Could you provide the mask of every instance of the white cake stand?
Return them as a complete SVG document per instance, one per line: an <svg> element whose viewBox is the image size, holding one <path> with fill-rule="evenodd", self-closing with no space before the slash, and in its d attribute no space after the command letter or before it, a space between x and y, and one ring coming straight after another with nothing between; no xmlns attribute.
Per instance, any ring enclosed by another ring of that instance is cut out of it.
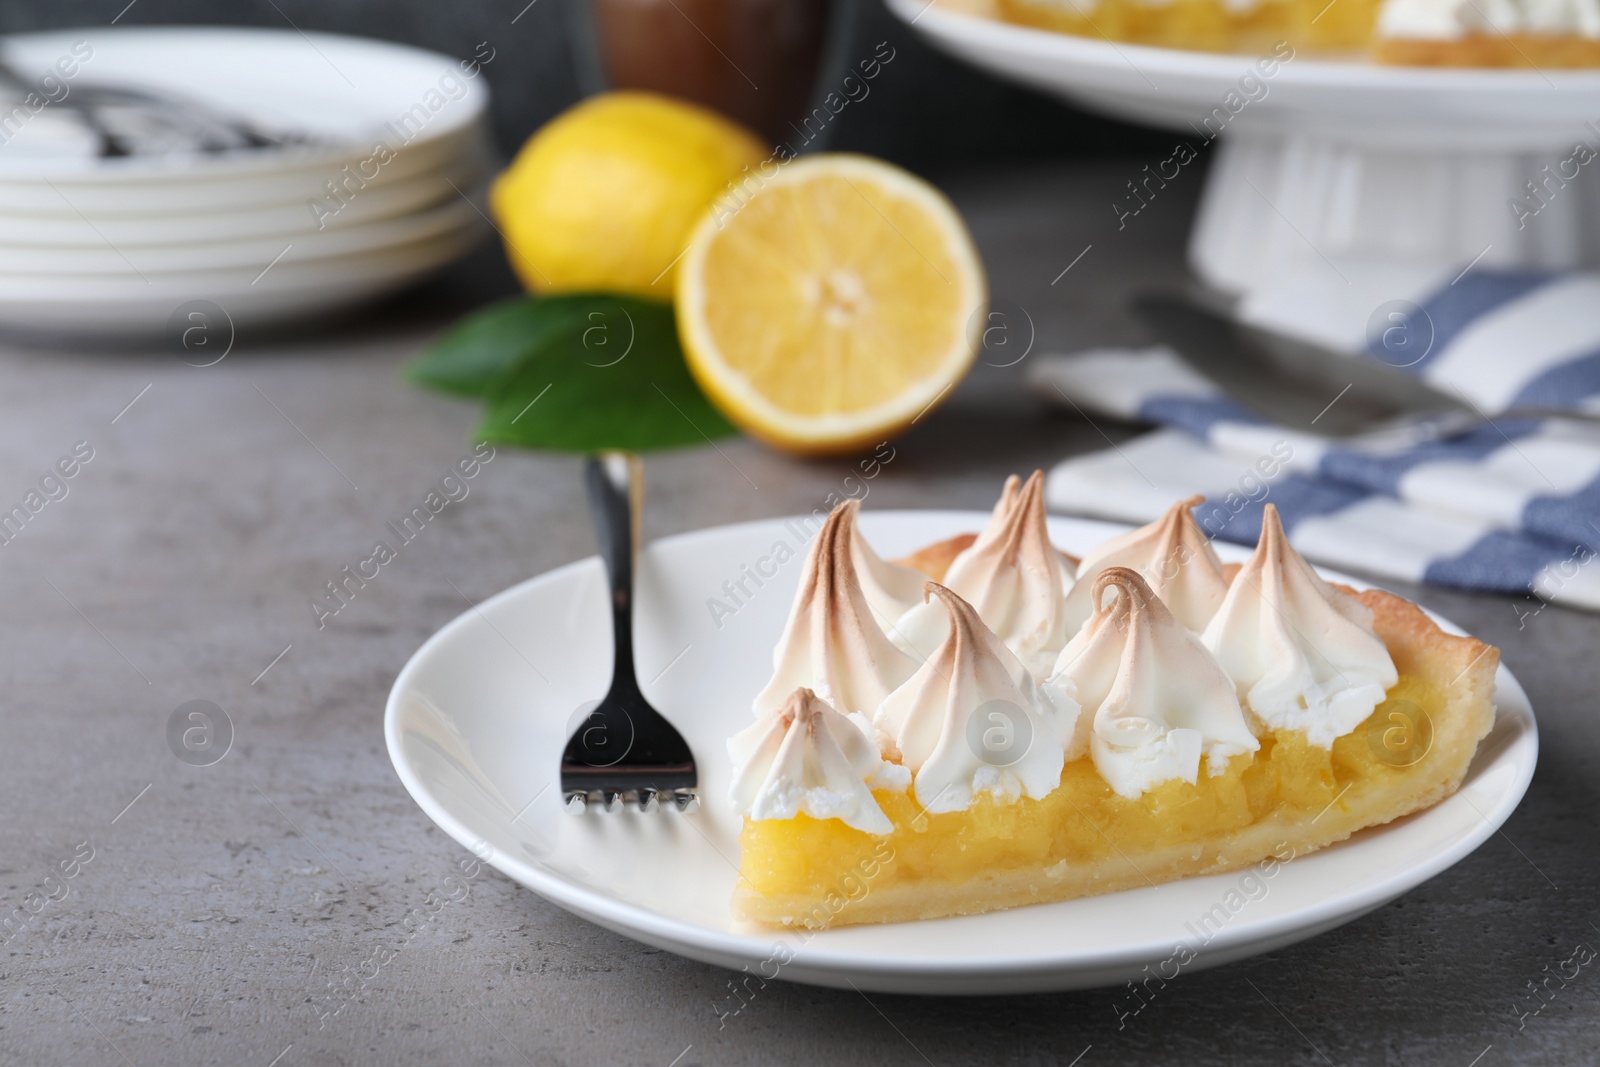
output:
<svg viewBox="0 0 1600 1067"><path fill-rule="evenodd" d="M1304 264L1334 260L1378 260L1549 268L1600 267L1600 157L1580 166L1568 161L1580 142L1600 154L1600 71L1463 70L1389 67L1297 57L1280 65L1242 107L1241 77L1254 74L1255 58L1116 44L1023 27L949 9L950 0L887 0L890 8L936 46L985 70L1112 116L1170 129L1198 149L1203 142L1203 120L1235 95L1190 239L1190 263L1204 280L1227 291L1246 291ZM1130 195L1104 210L1118 213L1138 206ZM1133 165L1128 178L1141 183L1148 173ZM1542 184L1542 197L1534 199L1528 183ZM1166 155L1149 160L1154 171Z"/></svg>

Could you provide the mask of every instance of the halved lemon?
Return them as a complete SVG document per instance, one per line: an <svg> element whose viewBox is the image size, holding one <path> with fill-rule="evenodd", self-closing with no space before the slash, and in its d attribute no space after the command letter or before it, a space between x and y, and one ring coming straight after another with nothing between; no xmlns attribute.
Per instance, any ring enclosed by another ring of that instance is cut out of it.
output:
<svg viewBox="0 0 1600 1067"><path fill-rule="evenodd" d="M751 172L699 222L679 267L676 289L677 327L689 366L702 388L733 423L777 448L806 455L837 454L875 443L910 425L947 396L974 361L974 333L968 323L983 320L988 297L983 269L968 231L953 205L931 185L889 164L857 155L821 154Z"/></svg>

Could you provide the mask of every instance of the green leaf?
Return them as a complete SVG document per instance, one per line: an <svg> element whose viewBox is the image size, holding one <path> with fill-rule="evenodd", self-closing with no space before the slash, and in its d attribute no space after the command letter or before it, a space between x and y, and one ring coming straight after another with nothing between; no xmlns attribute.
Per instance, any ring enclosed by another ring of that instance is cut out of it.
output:
<svg viewBox="0 0 1600 1067"><path fill-rule="evenodd" d="M523 328L538 330L536 339L522 344L487 388L485 414L475 434L480 440L529 448L576 452L616 449L642 451L702 443L737 432L700 392L683 359L670 306L618 295L590 294L540 300L524 314ZM457 366L479 374L494 362L484 350L492 337L511 347L513 321L481 328L482 349L461 348ZM513 314L509 309L493 308L483 314ZM470 381L470 373L456 373L451 380ZM540 306L560 300L559 307L546 310Z"/></svg>
<svg viewBox="0 0 1600 1067"><path fill-rule="evenodd" d="M581 323L596 298L588 293L541 298L518 297L498 302L467 317L406 369L406 377L415 384L453 394L483 397L511 365L526 358L576 323Z"/></svg>

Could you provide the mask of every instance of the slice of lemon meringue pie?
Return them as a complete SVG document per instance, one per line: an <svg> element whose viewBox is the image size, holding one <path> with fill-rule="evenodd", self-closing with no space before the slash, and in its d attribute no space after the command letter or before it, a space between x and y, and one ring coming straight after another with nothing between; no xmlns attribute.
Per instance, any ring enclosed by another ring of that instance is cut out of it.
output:
<svg viewBox="0 0 1600 1067"><path fill-rule="evenodd" d="M1010 478L987 528L974 538L933 545L897 563L886 562L864 542L852 503L837 509L815 538L768 684L755 700L756 722L730 740L733 803L744 819L735 916L763 923L814 927L959 915L1122 890L1311 851L1435 803L1458 788L1479 742L1491 728L1498 651L1474 639L1445 634L1415 605L1382 591L1357 592L1326 582L1294 551L1270 505L1255 554L1241 567L1222 565L1182 500L1158 521L1099 545L1078 567L1049 542L1038 472L1025 483ZM920 570L921 597L911 603L911 567Z"/></svg>

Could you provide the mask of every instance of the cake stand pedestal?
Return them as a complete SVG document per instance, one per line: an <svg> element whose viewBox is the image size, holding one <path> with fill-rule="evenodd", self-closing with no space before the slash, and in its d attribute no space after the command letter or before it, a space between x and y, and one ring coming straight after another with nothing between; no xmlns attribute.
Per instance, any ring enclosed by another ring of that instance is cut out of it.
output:
<svg viewBox="0 0 1600 1067"><path fill-rule="evenodd" d="M1570 161L1572 144L1557 152L1475 149L1407 149L1304 134L1243 133L1223 140L1207 182L1189 244L1190 264L1205 281L1225 290L1244 291L1309 262L1374 260L1552 269L1600 266L1600 159L1582 166ZM1538 178L1539 194L1528 192L1527 183Z"/></svg>

